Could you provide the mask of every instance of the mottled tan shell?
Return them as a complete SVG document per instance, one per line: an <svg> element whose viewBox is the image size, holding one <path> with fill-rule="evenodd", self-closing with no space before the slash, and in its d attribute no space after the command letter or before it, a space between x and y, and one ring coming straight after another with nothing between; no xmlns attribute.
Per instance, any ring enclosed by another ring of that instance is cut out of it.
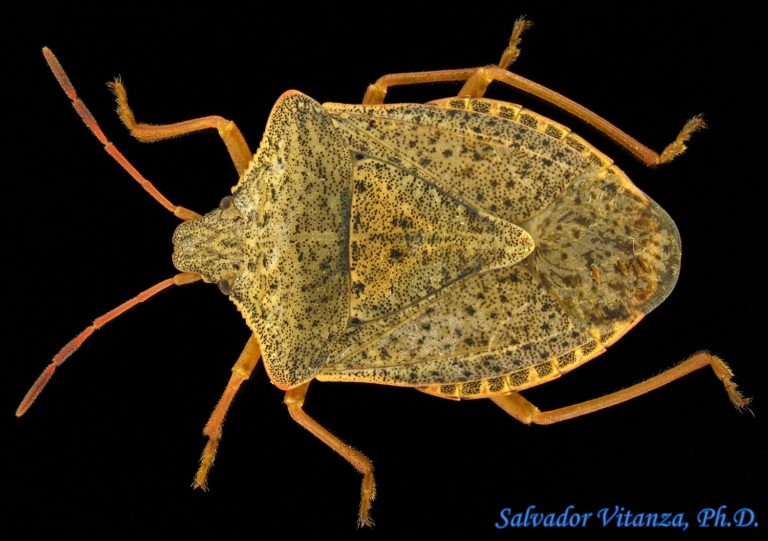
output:
<svg viewBox="0 0 768 541"><path fill-rule="evenodd" d="M253 162L233 191L236 211L215 210L200 221L180 226L174 260L179 268L202 273L207 281L232 280L231 296L260 342L267 370L276 386L290 388L314 378L329 381L363 381L414 387L448 398L476 398L539 384L598 355L668 295L679 273L680 241L674 222L605 157L566 128L515 105L484 99L450 99L427 104L365 106L318 103L293 91L276 103ZM229 256L205 263L195 252L214 254L220 249ZM185 237L206 238L201 246ZM181 244L198 247L182 251Z"/></svg>

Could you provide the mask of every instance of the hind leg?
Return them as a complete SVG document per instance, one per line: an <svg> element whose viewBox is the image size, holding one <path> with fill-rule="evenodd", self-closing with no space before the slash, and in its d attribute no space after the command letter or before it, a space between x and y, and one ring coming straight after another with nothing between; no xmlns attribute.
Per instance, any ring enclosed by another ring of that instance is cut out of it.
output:
<svg viewBox="0 0 768 541"><path fill-rule="evenodd" d="M719 358L706 352L699 352L684 361L654 377L627 388L595 399L553 410L541 412L537 407L517 393L490 398L495 403L514 418L526 424L551 424L575 418L607 408L637 397L672 382L697 370L709 366L724 386L732 403L739 409L747 409L750 399L743 397L732 380L733 373L725 362Z"/></svg>

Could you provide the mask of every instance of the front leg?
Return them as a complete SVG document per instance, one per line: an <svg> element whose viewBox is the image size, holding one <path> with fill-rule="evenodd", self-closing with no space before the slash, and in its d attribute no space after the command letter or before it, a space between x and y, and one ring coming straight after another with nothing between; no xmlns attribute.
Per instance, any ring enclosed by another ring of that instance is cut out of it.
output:
<svg viewBox="0 0 768 541"><path fill-rule="evenodd" d="M123 123L134 137L142 142L154 142L186 135L207 129L216 129L227 149L239 176L245 172L253 156L241 132L234 122L217 115L209 116L168 124L157 125L137 122L132 110L128 104L127 93L122 80L118 78L109 85L116 97L118 115Z"/></svg>
<svg viewBox="0 0 768 541"><path fill-rule="evenodd" d="M304 412L303 406L309 383L306 383L298 387L288 390L285 395L284 401L292 418L300 425L306 429L340 455L347 461L359 472L363 475L358 522L358 526L373 526L373 522L369 515L371 504L375 497L375 483L373 473L373 464L366 456L359 451L346 444Z"/></svg>
<svg viewBox="0 0 768 541"><path fill-rule="evenodd" d="M192 487L208 491L207 479L208 473L214 462L222 434L222 428L226 414L238 390L243 382L249 379L251 374L261 357L260 345L255 335L251 335L244 349L232 369L232 375L218 403L204 428L203 433L208 439L200 460L200 466L197 472Z"/></svg>

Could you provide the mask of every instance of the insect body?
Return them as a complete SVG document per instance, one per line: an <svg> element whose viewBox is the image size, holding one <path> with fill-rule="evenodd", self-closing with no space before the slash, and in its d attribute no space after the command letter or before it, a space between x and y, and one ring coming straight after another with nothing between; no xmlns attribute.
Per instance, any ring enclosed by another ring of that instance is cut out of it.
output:
<svg viewBox="0 0 768 541"><path fill-rule="evenodd" d="M258 151L253 155L234 124L215 116L162 127L135 123L123 85L115 82L120 115L133 134L141 140L156 140L215 127L227 145L241 179L215 210L201 216L170 203L114 149L80 100L54 56L46 50L46 58L83 119L110 152L161 204L185 220L174 233L173 263L181 272L98 319L59 353L22 402L17 414L24 413L56 369L94 330L161 289L202 279L215 284L235 303L253 334L233 369L231 380L203 433L209 438L194 485L204 487L218 446L224 415L237 389L262 357L271 382L286 391L285 402L292 417L363 473L359 523L370 526L369 508L375 494L372 463L302 411L306 390L311 380L367 382L410 387L444 398L489 398L522 422L546 424L586 414L637 396L704 366L712 366L736 406L746 406L723 360L701 352L658 376L602 398L543 413L516 392L550 380L600 354L668 296L678 277L681 254L680 237L672 219L603 154L565 127L517 105L481 97L493 79L536 94L597 127L651 166L668 161L684 151L687 138L703 124L697 117L686 124L678 137L660 156L576 103L505 70L514 59L525 22L519 20L499 66L384 76L368 89L363 105L323 104L295 91L286 92L274 106ZM450 80L466 81L459 96L422 104L382 104L388 86Z"/></svg>

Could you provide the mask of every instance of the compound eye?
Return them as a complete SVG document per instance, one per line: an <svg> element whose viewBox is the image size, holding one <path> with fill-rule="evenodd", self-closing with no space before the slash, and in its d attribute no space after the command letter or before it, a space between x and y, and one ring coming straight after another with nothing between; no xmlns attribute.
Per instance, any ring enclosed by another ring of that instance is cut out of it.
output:
<svg viewBox="0 0 768 541"><path fill-rule="evenodd" d="M233 204L233 198L230 194L230 196L226 196L222 198L219 204L219 209L224 210L229 209Z"/></svg>
<svg viewBox="0 0 768 541"><path fill-rule="evenodd" d="M225 295L229 295L231 291L231 282L226 279L221 279L217 284L219 290Z"/></svg>

